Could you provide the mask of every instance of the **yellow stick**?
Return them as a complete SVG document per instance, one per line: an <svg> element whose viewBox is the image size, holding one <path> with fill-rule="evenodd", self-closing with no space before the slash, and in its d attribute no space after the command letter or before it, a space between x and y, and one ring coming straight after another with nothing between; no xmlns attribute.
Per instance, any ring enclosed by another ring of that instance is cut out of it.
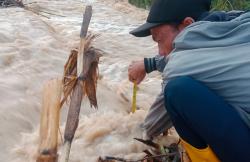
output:
<svg viewBox="0 0 250 162"><path fill-rule="evenodd" d="M135 113L136 109L136 100L137 88L137 84L138 83L134 82L133 91L132 105L132 113Z"/></svg>

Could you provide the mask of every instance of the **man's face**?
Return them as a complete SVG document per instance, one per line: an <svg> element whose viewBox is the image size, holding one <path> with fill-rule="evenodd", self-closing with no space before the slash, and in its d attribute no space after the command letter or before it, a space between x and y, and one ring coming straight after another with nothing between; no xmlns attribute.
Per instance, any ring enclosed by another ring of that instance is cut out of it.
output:
<svg viewBox="0 0 250 162"><path fill-rule="evenodd" d="M180 32L180 30L178 30L178 28L172 25L165 24L151 29L152 39L156 42L158 43L159 54L163 56L167 56L173 49L173 42L176 37Z"/></svg>

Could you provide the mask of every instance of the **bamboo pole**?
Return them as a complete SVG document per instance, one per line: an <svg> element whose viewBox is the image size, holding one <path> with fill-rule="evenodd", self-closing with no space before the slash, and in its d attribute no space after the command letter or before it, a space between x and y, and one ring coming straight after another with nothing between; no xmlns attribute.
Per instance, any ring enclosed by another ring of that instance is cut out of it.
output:
<svg viewBox="0 0 250 162"><path fill-rule="evenodd" d="M43 90L43 94L42 109L40 123L40 132L39 149L38 151L39 155L37 158L37 162L56 162L57 160L57 155L58 133L59 126L60 110L60 104L62 92L62 83L61 79L55 79L46 83Z"/></svg>
<svg viewBox="0 0 250 162"><path fill-rule="evenodd" d="M74 137L78 124L81 104L84 91L83 90L83 83L84 85L83 78L79 76L83 76L83 69L85 60L84 59L84 54L85 40L87 33L88 28L92 14L92 6L86 6L85 12L83 17L83 21L81 29L80 40L80 46L78 54L77 63L77 73L78 79L76 83L76 86L74 87L72 95L69 109L67 119L64 136L64 141L63 150L62 154L60 158L60 162L67 162L69 161L69 157L71 146L72 141Z"/></svg>

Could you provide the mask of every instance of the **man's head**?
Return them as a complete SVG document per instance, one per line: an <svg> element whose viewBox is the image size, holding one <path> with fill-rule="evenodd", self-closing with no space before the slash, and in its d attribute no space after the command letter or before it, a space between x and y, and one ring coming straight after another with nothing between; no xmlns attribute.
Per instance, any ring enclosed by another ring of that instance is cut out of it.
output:
<svg viewBox="0 0 250 162"><path fill-rule="evenodd" d="M129 33L134 34L132 35L139 37L143 37L147 36L152 35L153 40L157 42L159 47L159 53L162 55L166 55L172 51L172 43L175 38L185 27L189 25L195 21L205 12L209 11L211 3L211 0L154 0L154 1L147 19L147 22Z"/></svg>

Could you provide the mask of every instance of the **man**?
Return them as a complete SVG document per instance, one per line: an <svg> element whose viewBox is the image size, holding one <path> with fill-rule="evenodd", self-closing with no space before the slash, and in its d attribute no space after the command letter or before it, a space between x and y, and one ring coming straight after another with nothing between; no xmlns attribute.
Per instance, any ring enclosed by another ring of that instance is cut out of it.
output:
<svg viewBox="0 0 250 162"><path fill-rule="evenodd" d="M161 92L151 107L147 116L143 124L144 129L149 137L155 137L167 130L173 125L182 139L182 143L193 162L205 161L242 162L250 162L250 52L250 13L246 12L220 12L208 13L211 4L210 0L155 0L152 6L146 23L131 32L134 36L141 37L152 35L152 39L158 44L159 51L159 55L153 58L146 58L142 61L133 62L129 68L129 80L139 84L144 78L146 74L156 70L162 72L163 80Z"/></svg>

